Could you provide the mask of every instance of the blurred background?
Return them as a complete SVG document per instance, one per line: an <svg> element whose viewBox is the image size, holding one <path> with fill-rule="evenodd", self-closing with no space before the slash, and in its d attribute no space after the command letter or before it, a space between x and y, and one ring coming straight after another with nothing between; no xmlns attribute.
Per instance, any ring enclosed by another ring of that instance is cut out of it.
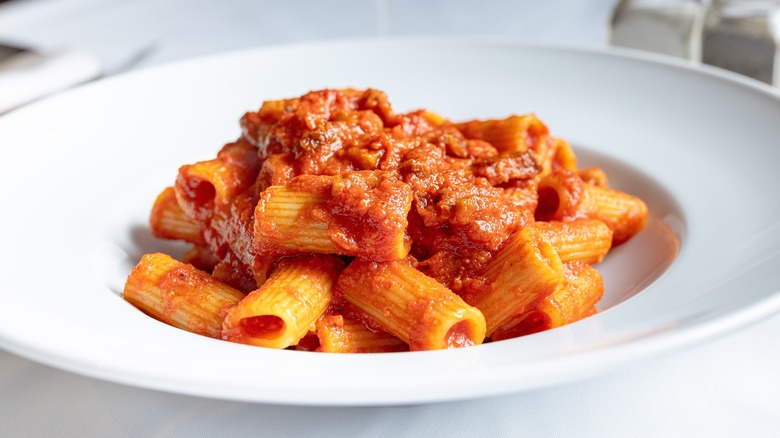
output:
<svg viewBox="0 0 780 438"><path fill-rule="evenodd" d="M604 40L607 21L613 7L613 0L554 0L545 2L502 0L326 0L226 0L222 1L186 0L11 0L0 4L0 41L14 41L47 50L77 48L98 56L109 70L128 61L132 54L145 54L137 66L151 65L192 56L271 44L323 39L385 35L456 34L479 35L498 35L547 40L599 43Z"/></svg>
<svg viewBox="0 0 780 438"><path fill-rule="evenodd" d="M75 84L135 69L197 56L274 44L343 38L401 35L493 35L546 41L589 44L602 44L605 40L606 27L614 5L612 0L554 0L545 2L501 0L429 0L425 1L405 0L220 0L8 0L0 2L0 114L21 104Z"/></svg>
<svg viewBox="0 0 780 438"><path fill-rule="evenodd" d="M485 35L520 38L531 41L600 46L609 44L645 50L726 68L768 83L775 83L777 1L765 0L449 0L220 0L0 0L0 113L38 97L77 83L134 69L191 57L273 44L342 38L400 35Z"/></svg>

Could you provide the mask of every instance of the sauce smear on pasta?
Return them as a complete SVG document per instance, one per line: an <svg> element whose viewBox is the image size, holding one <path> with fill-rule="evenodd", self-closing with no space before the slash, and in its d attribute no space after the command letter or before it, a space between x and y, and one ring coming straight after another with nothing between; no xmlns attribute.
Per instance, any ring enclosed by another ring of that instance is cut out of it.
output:
<svg viewBox="0 0 780 438"><path fill-rule="evenodd" d="M223 146L214 159L182 166L172 187L164 189L153 206L150 224L156 237L188 241L194 245L181 262L158 255L143 258L127 280L124 297L146 313L182 329L245 344L326 352L379 352L457 348L522 336L560 326L594 314L604 285L595 267L614 246L624 243L643 228L648 212L641 199L611 188L600 168L579 169L573 150L565 140L551 135L546 125L532 113L496 119L455 122L426 109L397 113L381 90L316 90L296 98L267 101L241 118L239 138ZM192 270L206 276L196 292L164 282L166 269ZM182 303L172 311L171 302Z"/></svg>

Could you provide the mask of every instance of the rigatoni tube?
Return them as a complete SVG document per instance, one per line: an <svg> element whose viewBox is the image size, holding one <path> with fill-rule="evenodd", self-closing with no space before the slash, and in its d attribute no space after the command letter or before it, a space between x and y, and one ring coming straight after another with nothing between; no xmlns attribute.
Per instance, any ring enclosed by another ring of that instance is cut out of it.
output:
<svg viewBox="0 0 780 438"><path fill-rule="evenodd" d="M610 250L612 243L612 230L603 222L597 219L581 219L568 222L555 221L545 222L537 222L532 225L545 235L564 263L571 261L580 261L592 264L601 262Z"/></svg>
<svg viewBox="0 0 780 438"><path fill-rule="evenodd" d="M151 316L170 325L192 332L220 339L223 318L231 308L244 298L243 293L222 283L203 271L198 270L191 265L182 263L165 254L156 253L144 255L139 263L130 273L123 292L124 299Z"/></svg>
<svg viewBox="0 0 780 438"><path fill-rule="evenodd" d="M564 286L566 282L563 263L548 240L541 231L531 226L527 226L517 233L513 234L505 245L488 265L483 273L486 280L485 285L473 294L467 297L468 302L481 310L487 320L487 336L491 336L493 331L522 314L529 308Z"/></svg>
<svg viewBox="0 0 780 438"><path fill-rule="evenodd" d="M595 313L595 305L601 298L604 290L602 278L596 269L584 262L571 262L565 264L566 285L558 288L542 300L492 333L492 340L497 341L526 335L562 326L579 320Z"/></svg>
<svg viewBox="0 0 780 438"><path fill-rule="evenodd" d="M216 206L221 203L230 201L238 194L246 190L254 183L260 167L256 148L243 140L225 145L216 158L182 166L179 171L174 188L179 204L189 217L202 221L210 219Z"/></svg>
<svg viewBox="0 0 780 438"><path fill-rule="evenodd" d="M405 259L411 247L411 241L406 232L407 218L412 202L412 193L410 187L399 180L393 172L373 171L356 171L346 175L326 176L304 175L293 178L286 186L270 186L261 194L255 210L254 247L257 254L286 254L308 252L353 256L378 261Z"/></svg>
<svg viewBox="0 0 780 438"><path fill-rule="evenodd" d="M463 133L466 138L479 139L486 141L496 148L502 154L521 154L530 148L539 153L539 143L546 143L549 132L543 122L533 114L526 115L514 115L505 119L473 120L457 124L457 128Z"/></svg>
<svg viewBox="0 0 780 438"><path fill-rule="evenodd" d="M328 223L323 217L323 211L327 198L325 194L292 189L285 186L271 186L263 192L256 208L254 229L255 243L258 253L281 253L310 252L328 254L339 253L339 249L331 239L328 230Z"/></svg>
<svg viewBox="0 0 780 438"><path fill-rule="evenodd" d="M383 331L373 331L360 322L337 314L325 314L316 323L316 332L319 343L318 351L336 353L365 353L388 352L408 351L408 344L396 337Z"/></svg>
<svg viewBox="0 0 780 438"><path fill-rule="evenodd" d="M648 209L645 203L639 198L628 194L621 191L585 183L582 199L579 208L587 217L596 218L606 223L613 232L613 245L618 245L625 242L641 230L645 225L648 215Z"/></svg>
<svg viewBox="0 0 780 438"><path fill-rule="evenodd" d="M174 240L182 240L193 243L197 245L205 245L205 241L203 237L200 223L188 217L179 205L173 187L168 187L161 192L156 199L150 215L150 225L153 235L160 238Z"/></svg>
<svg viewBox="0 0 780 438"><path fill-rule="evenodd" d="M333 286L344 263L339 257L331 255L301 255L281 259L265 283L258 289L252 292L228 313L223 324L223 339L234 342L279 349L294 345L305 335L330 304Z"/></svg>
<svg viewBox="0 0 780 438"><path fill-rule="evenodd" d="M386 331L408 343L411 350L427 350L463 347L482 343L485 335L485 319L480 311L464 302L460 297L434 279L423 274L405 261L373 262L356 259L343 272L337 284L337 290L348 301L358 307L371 317Z"/></svg>

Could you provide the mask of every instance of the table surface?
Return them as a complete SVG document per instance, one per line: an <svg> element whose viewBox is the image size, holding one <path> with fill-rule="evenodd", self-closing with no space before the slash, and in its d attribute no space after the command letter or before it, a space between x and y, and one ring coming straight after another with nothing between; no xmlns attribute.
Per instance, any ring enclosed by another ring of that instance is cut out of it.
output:
<svg viewBox="0 0 780 438"><path fill-rule="evenodd" d="M292 407L211 400L129 387L84 377L41 365L0 350L0 436L76 436L80 437L161 436L336 436L582 436L780 436L780 314L727 336L609 374L575 383L511 395L459 402L384 408ZM339 0L258 1L110 0L17 0L0 4L0 39L24 42L40 48L78 47L99 57L109 73L144 67L190 57L263 45L323 39L383 35L451 34L515 36L522 39L604 45L606 25L614 3L610 0L489 1Z"/></svg>

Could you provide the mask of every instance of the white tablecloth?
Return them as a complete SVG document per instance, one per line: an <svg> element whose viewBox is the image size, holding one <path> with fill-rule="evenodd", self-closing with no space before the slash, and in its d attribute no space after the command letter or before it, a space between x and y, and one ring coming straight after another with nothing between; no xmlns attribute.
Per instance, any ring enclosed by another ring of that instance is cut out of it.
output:
<svg viewBox="0 0 780 438"><path fill-rule="evenodd" d="M494 398L418 406L379 408L333 408L276 406L203 399L117 385L50 368L0 350L0 437L33 436L118 437L123 436L411 436L724 436L780 436L780 314L725 337L618 372L567 385ZM193 56L274 43L383 34L493 34L595 45L604 44L605 26L613 3L609 0L489 1L340 0L336 1L301 0L292 2L236 0L217 2L173 0L19 0L0 4L0 39L23 41L43 48L76 47L97 55L108 73L162 63Z"/></svg>

